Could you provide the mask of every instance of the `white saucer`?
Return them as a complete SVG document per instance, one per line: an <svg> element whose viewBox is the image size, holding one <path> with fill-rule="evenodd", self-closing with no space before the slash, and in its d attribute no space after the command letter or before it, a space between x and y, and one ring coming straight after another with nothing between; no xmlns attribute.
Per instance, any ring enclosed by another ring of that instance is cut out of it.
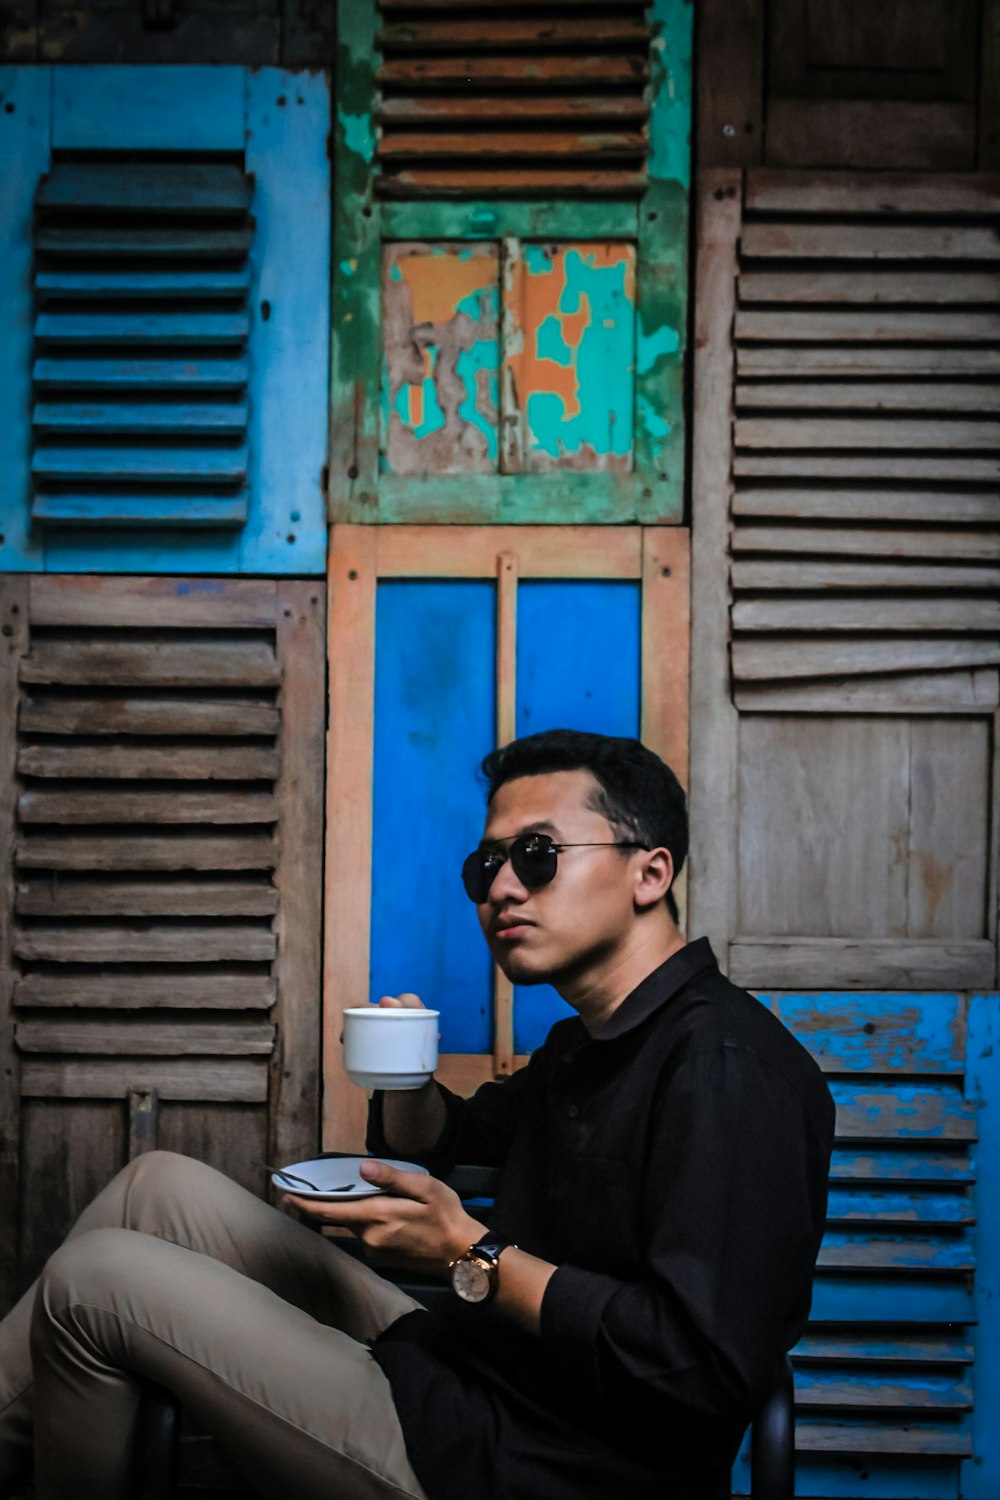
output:
<svg viewBox="0 0 1000 1500"><path fill-rule="evenodd" d="M272 1174L271 1181L280 1191L292 1193L303 1198L328 1201L365 1198L382 1193L383 1189L365 1180L360 1174L360 1166L363 1161L377 1159L398 1170L429 1175L427 1168L409 1162L379 1157L346 1156L306 1160L289 1164L287 1170L305 1178L317 1186L312 1189L276 1173Z"/></svg>

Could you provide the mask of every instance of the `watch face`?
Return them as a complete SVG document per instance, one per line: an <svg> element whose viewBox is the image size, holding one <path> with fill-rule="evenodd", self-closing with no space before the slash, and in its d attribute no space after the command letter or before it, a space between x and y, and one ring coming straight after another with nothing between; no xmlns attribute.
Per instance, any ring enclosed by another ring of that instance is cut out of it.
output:
<svg viewBox="0 0 1000 1500"><path fill-rule="evenodd" d="M483 1302L489 1297L491 1289L491 1276L483 1262L472 1258L462 1257L453 1264L451 1275L453 1289L461 1299L471 1303Z"/></svg>

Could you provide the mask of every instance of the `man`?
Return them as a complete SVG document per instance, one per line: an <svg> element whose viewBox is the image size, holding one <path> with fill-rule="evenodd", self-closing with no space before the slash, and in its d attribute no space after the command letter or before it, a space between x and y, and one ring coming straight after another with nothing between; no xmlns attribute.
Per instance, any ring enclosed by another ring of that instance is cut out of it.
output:
<svg viewBox="0 0 1000 1500"><path fill-rule="evenodd" d="M688 848L683 796L672 772L636 742L558 730L512 743L483 763L491 786L484 838L462 871L492 954L517 983L552 982L578 1014L557 1024L524 1070L463 1102L437 1086L374 1098L369 1146L380 1155L403 1153L440 1171L459 1159L502 1168L489 1227L440 1181L374 1164L364 1170L386 1192L351 1204L296 1201L304 1213L351 1229L370 1246L453 1281L451 1310L428 1312L351 1257L200 1165L160 1154L127 1168L90 1206L35 1288L0 1327L0 1475L15 1472L33 1413L39 1497L125 1496L138 1375L165 1383L228 1448L266 1495L483 1497L507 1500L719 1495L754 1404L805 1324L824 1211L834 1109L818 1068L766 1009L722 978L706 941L684 945L670 889ZM381 1003L419 1005L410 994Z"/></svg>

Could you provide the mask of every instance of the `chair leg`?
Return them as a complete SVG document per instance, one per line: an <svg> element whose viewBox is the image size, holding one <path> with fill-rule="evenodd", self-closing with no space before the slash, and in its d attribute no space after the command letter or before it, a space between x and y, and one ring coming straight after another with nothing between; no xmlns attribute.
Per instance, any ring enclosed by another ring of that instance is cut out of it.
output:
<svg viewBox="0 0 1000 1500"><path fill-rule="evenodd" d="M777 1367L772 1385L754 1418L751 1431L751 1500L791 1500L794 1495L794 1390L792 1368L786 1355Z"/></svg>
<svg viewBox="0 0 1000 1500"><path fill-rule="evenodd" d="M135 1500L174 1500L176 1490L180 1408L172 1393L157 1385L148 1384L142 1394L137 1425L135 1456Z"/></svg>

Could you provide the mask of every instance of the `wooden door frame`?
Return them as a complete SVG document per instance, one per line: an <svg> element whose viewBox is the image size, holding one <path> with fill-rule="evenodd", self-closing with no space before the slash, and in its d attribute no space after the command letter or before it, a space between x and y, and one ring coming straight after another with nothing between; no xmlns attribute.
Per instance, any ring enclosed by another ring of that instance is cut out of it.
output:
<svg viewBox="0 0 1000 1500"><path fill-rule="evenodd" d="M630 580L641 583L641 730L643 741L669 763L686 786L688 770L689 547L688 530L676 527L367 526L340 524L332 526L329 555L329 702L323 1004L324 1149L360 1149L364 1140L367 1099L345 1076L340 1039L343 1009L368 999L371 905L372 797L376 592L379 579L406 578L488 579L497 581L497 725L501 741L513 736L517 583L520 578ZM504 980L497 994L493 1055L443 1057L438 1076L457 1091L468 1092L482 1081L508 1073L523 1060L513 1053L512 993ZM661 657L656 643L669 640L672 649Z"/></svg>

